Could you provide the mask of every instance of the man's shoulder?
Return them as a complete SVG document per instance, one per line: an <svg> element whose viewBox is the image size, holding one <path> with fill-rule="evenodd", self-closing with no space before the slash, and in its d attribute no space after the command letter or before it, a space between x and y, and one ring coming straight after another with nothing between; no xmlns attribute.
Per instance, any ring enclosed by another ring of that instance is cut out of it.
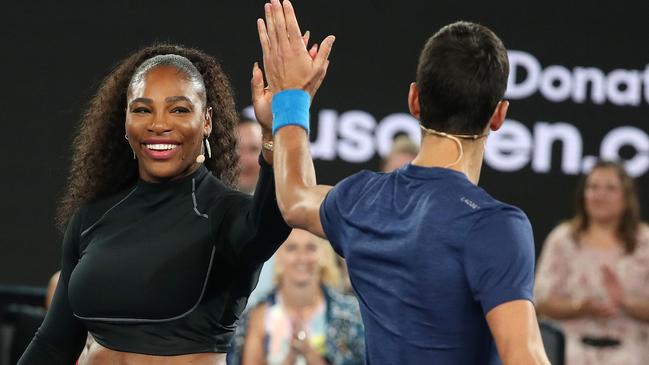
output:
<svg viewBox="0 0 649 365"><path fill-rule="evenodd" d="M504 226L514 224L523 225L531 230L531 224L528 217L522 209L516 206L493 199L485 208L479 212L478 219L484 221L485 223L490 222L499 226Z"/></svg>
<svg viewBox="0 0 649 365"><path fill-rule="evenodd" d="M363 185L371 182L381 178L381 177L385 177L386 174L371 171L367 170L362 170L345 178L335 185L336 188L340 187L351 188L355 187L357 188Z"/></svg>
<svg viewBox="0 0 649 365"><path fill-rule="evenodd" d="M347 201L349 197L355 197L357 198L365 192L371 191L377 180L382 178L384 174L379 173L366 170L362 170L345 178L336 184L329 194L335 195L337 200Z"/></svg>
<svg viewBox="0 0 649 365"><path fill-rule="evenodd" d="M493 219L497 219L509 216L513 216L526 219L527 221L527 216L521 208L494 198L492 195L482 188L472 184L469 186L457 191L461 202L474 210L477 218L482 217L492 217Z"/></svg>

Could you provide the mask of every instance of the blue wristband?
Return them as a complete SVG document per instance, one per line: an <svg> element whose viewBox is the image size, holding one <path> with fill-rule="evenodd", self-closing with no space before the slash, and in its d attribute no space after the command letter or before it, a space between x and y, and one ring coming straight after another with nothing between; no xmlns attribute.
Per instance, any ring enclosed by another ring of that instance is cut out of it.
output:
<svg viewBox="0 0 649 365"><path fill-rule="evenodd" d="M309 132L309 110L311 98L309 93L300 89L290 89L279 92L272 97L272 106L273 120L272 131L273 135L281 128L288 125L292 125L299 126L305 129L308 136Z"/></svg>

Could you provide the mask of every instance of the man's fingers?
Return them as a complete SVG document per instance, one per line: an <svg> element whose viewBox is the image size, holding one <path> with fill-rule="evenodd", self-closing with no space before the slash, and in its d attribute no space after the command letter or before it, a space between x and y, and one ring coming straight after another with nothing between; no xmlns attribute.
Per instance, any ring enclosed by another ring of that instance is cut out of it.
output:
<svg viewBox="0 0 649 365"><path fill-rule="evenodd" d="M288 50L290 46L288 35L286 27L285 17L283 8L279 0L272 0L271 3L272 9L272 13L275 24L275 30L277 38L277 44L280 49ZM299 38L299 31L298 36Z"/></svg>
<svg viewBox="0 0 649 365"><path fill-rule="evenodd" d="M266 27L271 51L276 51L278 45L276 27L271 4L268 3L264 5L266 23Z"/></svg>
<svg viewBox="0 0 649 365"><path fill-rule="evenodd" d="M314 61L315 67L323 67L331 52L335 38L335 37L331 35L326 37L321 44L320 48Z"/></svg>
<svg viewBox="0 0 649 365"><path fill-rule="evenodd" d="M261 19L258 19L257 23L260 41L262 49L263 59L263 64L265 69L268 70L272 68L272 54L270 42L265 22ZM261 69L258 68L260 72L261 74ZM263 78L263 72L262 74L262 80Z"/></svg>
<svg viewBox="0 0 649 365"><path fill-rule="evenodd" d="M263 54L265 55L269 55L270 53L270 47L268 35L266 27L263 18L262 20L261 18L257 20L257 25L259 38Z"/></svg>
<svg viewBox="0 0 649 365"><path fill-rule="evenodd" d="M307 30L302 37L303 42L305 47L308 46L308 42L310 37L310 31Z"/></svg>
<svg viewBox="0 0 649 365"><path fill-rule="evenodd" d="M301 32L299 26L295 13L294 9L290 1L291 0L283 0L283 10L285 18L287 33L288 33L289 41L294 45L298 45L297 41L300 37Z"/></svg>

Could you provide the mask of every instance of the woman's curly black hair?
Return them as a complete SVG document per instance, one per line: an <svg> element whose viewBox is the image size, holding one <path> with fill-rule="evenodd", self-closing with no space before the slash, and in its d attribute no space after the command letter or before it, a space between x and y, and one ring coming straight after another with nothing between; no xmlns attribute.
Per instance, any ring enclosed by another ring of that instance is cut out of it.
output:
<svg viewBox="0 0 649 365"><path fill-rule="evenodd" d="M133 159L131 149L125 138L125 117L128 87L135 70L146 60L157 55L174 54L182 56L190 60L201 74L204 81L207 101L206 107L212 107L212 132L209 137L212 154L212 158L205 161L205 166L226 185L234 187L238 175L236 141L235 131L238 119L232 89L229 81L218 62L214 58L199 50L171 44L158 44L140 50L125 59L104 79L81 119L79 128L73 144L73 155L67 185L57 215L57 224L62 230L70 218L81 205L115 193L134 183L137 179L138 173L137 161Z"/></svg>

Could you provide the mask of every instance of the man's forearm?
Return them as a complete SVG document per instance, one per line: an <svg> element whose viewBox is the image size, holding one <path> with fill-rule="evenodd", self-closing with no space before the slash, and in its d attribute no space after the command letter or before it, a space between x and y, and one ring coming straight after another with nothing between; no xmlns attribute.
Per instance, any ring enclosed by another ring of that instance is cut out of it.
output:
<svg viewBox="0 0 649 365"><path fill-rule="evenodd" d="M543 349L539 346L529 348L525 349L518 349L509 354L502 357L503 365L551 365Z"/></svg>
<svg viewBox="0 0 649 365"><path fill-rule="evenodd" d="M303 128L295 126L287 126L278 130L274 137L274 164L277 200L281 212L288 224L292 226L299 225L300 214L300 203L305 199L301 198L307 189L316 185L315 171L310 153L307 133Z"/></svg>

